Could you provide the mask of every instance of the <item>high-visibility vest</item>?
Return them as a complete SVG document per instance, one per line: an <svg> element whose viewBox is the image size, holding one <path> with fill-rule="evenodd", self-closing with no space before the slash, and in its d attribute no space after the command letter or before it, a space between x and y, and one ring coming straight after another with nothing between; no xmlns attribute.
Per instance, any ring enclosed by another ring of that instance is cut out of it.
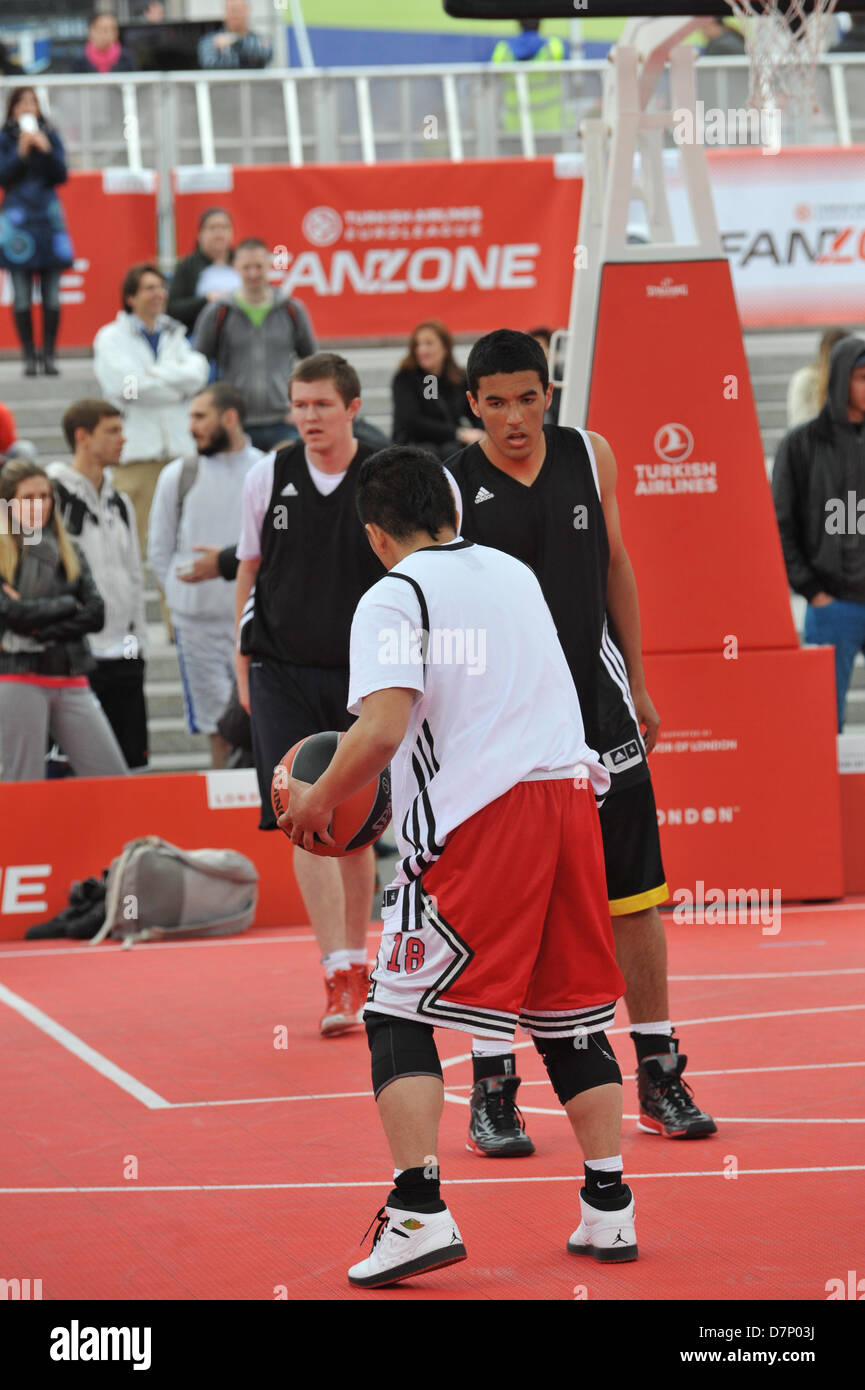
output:
<svg viewBox="0 0 865 1390"><path fill-rule="evenodd" d="M560 130L563 126L563 102L562 79L555 73L528 75L529 109L534 131ZM519 132L520 128L518 97L515 84L511 78L504 81L502 129L508 133ZM560 37L553 36L547 39L530 60L523 60L526 64L536 62L564 61L566 54L565 44ZM511 63L515 61L514 54L507 40L501 40L494 49L491 61L495 63Z"/></svg>

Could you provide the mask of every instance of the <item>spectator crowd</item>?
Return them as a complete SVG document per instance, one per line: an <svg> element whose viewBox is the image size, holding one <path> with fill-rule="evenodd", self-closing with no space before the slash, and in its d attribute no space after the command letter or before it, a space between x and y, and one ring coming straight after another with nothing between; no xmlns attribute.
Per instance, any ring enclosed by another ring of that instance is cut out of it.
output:
<svg viewBox="0 0 865 1390"><path fill-rule="evenodd" d="M100 394L74 402L62 417L70 458L41 467L7 406L0 405L0 504L0 756L4 781L43 775L46 749L56 741L77 774L109 774L147 767L145 572L149 569L161 590L166 631L176 648L188 729L208 736L213 767L249 759L258 735L246 716L251 703L267 710L278 695L267 661L290 662L265 597L253 598L267 515L311 485L322 512L361 448L360 459L391 441L361 415L360 383L349 363L320 351L306 307L273 283L272 250L254 235L237 240L229 212L215 205L201 215L195 244L168 279L154 262L131 265L119 287L119 312L94 336L93 367ZM824 334L816 361L795 375L788 392L788 432L776 455L773 490L789 583L808 603L803 639L835 647L839 730L856 653L865 650L865 541L857 531L833 532L826 510L860 486L865 408L865 341L835 327ZM16 88L10 96L0 144L4 223L29 236L29 255L0 239L0 264L11 270L25 375L55 372L59 272L71 253L54 188L66 178L62 142L43 117L32 88ZM416 326L392 377L392 437L397 444L420 446L443 461L484 438L447 325L430 319ZM264 645L255 681L236 652L243 627ZM30 298L40 280L44 348L34 349ZM227 5L227 32L244 36L240 4ZM550 361L552 331L542 326L528 330ZM557 422L558 364L550 363L554 387L545 422ZM274 462L290 455L302 470L283 479ZM317 543L323 555L331 537L326 525ZM97 50L109 31L105 24L92 37ZM312 665L329 666L327 643Z"/></svg>

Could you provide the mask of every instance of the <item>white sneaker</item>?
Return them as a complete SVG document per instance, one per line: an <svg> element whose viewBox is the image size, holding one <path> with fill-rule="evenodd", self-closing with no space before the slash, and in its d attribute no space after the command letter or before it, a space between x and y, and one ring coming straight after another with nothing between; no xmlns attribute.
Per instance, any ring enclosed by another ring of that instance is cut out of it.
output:
<svg viewBox="0 0 865 1390"><path fill-rule="evenodd" d="M418 1213L386 1206L376 1214L379 1226L374 1238L372 1252L367 1259L351 1267L348 1272L349 1282L359 1287L379 1287L459 1262L466 1258L466 1251L459 1231L448 1209L437 1213Z"/></svg>
<svg viewBox="0 0 865 1390"><path fill-rule="evenodd" d="M592 1255L597 1260L605 1262L621 1262L637 1260L638 1256L634 1218L635 1205L632 1195L628 1206L618 1211L602 1211L588 1205L580 1191L582 1219L580 1225L567 1242L567 1249L572 1253Z"/></svg>

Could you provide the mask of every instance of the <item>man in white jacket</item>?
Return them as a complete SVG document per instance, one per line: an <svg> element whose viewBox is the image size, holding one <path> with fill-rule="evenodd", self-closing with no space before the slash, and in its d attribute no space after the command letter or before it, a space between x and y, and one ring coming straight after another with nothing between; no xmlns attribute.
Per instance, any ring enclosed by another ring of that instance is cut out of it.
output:
<svg viewBox="0 0 865 1390"><path fill-rule="evenodd" d="M88 679L111 725L130 770L146 767L148 756L147 716L144 693L146 642L144 578L134 510L129 497L113 488L110 471L117 465L125 441L121 410L107 401L89 397L70 404L63 417L63 431L73 456L70 464L59 462L48 465L47 472L54 482L58 508L67 530L83 550L105 604L105 626L88 638L97 666Z"/></svg>
<svg viewBox="0 0 865 1390"><path fill-rule="evenodd" d="M252 446L243 429L245 406L241 393L228 382L213 382L190 402L190 426L198 454L173 461L158 478L150 518L147 558L164 591L174 629L189 731L209 734L213 767L222 767L230 747L217 732L216 725L229 702L234 684L235 632L235 584L216 577L197 583L182 582L193 568L196 550L234 545L239 540L243 485L246 474L263 453Z"/></svg>
<svg viewBox="0 0 865 1390"><path fill-rule="evenodd" d="M94 371L104 396L124 411L126 443L120 460L122 487L135 506L141 550L145 551L148 518L158 476L167 462L194 449L188 426L188 402L207 382L209 371L207 359L188 345L185 326L165 314L167 295L165 278L155 265L139 263L127 272L121 290L123 308L114 322L101 327L94 340Z"/></svg>

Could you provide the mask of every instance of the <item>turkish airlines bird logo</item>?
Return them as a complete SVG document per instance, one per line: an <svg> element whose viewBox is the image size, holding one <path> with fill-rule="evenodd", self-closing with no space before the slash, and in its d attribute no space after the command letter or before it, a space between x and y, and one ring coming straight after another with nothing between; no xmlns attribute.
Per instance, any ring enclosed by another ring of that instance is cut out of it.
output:
<svg viewBox="0 0 865 1390"><path fill-rule="evenodd" d="M668 423L657 431L654 440L654 446L657 456L666 462L676 463L687 459L694 447L694 439L690 430L685 426L679 423Z"/></svg>

